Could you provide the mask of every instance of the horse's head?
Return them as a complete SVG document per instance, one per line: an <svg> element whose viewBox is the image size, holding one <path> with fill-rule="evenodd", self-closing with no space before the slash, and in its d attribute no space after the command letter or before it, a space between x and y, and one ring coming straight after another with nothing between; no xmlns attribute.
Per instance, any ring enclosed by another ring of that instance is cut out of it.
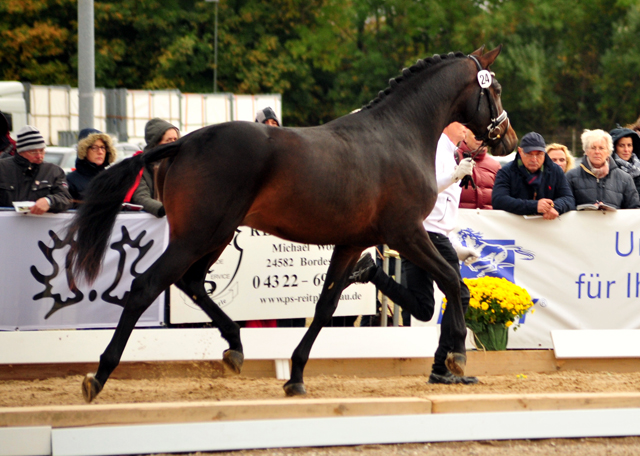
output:
<svg viewBox="0 0 640 456"><path fill-rule="evenodd" d="M476 139L481 140L490 147L493 155L502 156L511 153L517 146L518 138L510 123L507 113L503 108L501 102L501 87L494 75L489 68L501 51L501 45L485 54L483 46L469 55L469 66L475 76L466 91L467 97L463 115L467 120L464 124L476 134Z"/></svg>

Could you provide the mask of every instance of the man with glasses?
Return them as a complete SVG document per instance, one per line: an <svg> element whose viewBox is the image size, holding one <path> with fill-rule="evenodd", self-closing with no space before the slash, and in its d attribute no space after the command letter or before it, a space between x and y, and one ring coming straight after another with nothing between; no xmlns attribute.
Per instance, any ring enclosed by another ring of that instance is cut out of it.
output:
<svg viewBox="0 0 640 456"><path fill-rule="evenodd" d="M46 143L37 128L27 125L17 132L16 153L13 157L0 160L0 207L13 207L13 202L31 202L35 203L29 208L29 213L39 215L48 212L61 212L67 210L71 204L71 199L64 171L55 164L44 162Z"/></svg>
<svg viewBox="0 0 640 456"><path fill-rule="evenodd" d="M497 173L492 195L492 204L494 210L501 210L520 215L539 215L548 220L554 220L561 214L570 210L575 210L575 201L569 185L564 173L545 153L546 144L543 137L534 131L523 136L514 161L506 165Z"/></svg>

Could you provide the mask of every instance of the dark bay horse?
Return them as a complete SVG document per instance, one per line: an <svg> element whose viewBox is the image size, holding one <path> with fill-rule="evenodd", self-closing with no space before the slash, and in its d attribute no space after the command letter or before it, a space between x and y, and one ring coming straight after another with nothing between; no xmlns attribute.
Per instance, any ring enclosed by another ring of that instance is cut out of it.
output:
<svg viewBox="0 0 640 456"><path fill-rule="evenodd" d="M163 199L170 229L169 245L156 262L133 282L113 338L102 355L97 373L85 376L82 393L88 402L97 396L119 361L136 321L158 295L174 283L208 315L229 344L222 359L238 373L244 363L239 327L211 299L204 288L205 274L231 240L238 225L248 226L294 242L336 245L311 325L292 356L291 379L283 386L287 395L304 395L303 371L314 341L337 307L338 300L363 249L385 243L403 256L431 273L449 301L447 311L453 312L455 349L446 362L453 374L462 375L466 364L465 345L466 331L457 276L433 246L422 224L436 202L435 155L437 142L445 126L456 120L466 125L499 156L513 151L518 140L500 103L500 85L487 70L499 54L500 47L484 54L484 47L467 56L460 53L429 57L402 71L378 97L360 111L315 128L276 128L250 122L231 122L202 128L176 141L117 164L94 178L86 199L69 226L67 239L74 239L67 260L69 278L84 277L91 282L98 275L112 228L126 193L144 164L167 159L163 180Z"/></svg>

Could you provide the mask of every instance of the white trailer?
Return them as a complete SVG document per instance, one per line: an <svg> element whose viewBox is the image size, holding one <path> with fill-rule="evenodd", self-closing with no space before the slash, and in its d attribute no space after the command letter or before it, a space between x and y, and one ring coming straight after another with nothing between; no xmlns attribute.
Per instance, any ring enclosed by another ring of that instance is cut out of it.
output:
<svg viewBox="0 0 640 456"><path fill-rule="evenodd" d="M163 118L178 127L183 135L208 125L235 120L253 121L258 110L268 107L272 107L282 121L282 107L281 94L238 95L227 93L208 94L182 93L177 90L150 90L104 89L97 88L94 93L94 128L109 133L121 142L144 144L144 127L147 121L155 117ZM11 81L0 82L0 111L10 114L13 123L12 136L27 123L38 128L49 145L70 145L75 142L79 123L78 89L67 86L40 86Z"/></svg>

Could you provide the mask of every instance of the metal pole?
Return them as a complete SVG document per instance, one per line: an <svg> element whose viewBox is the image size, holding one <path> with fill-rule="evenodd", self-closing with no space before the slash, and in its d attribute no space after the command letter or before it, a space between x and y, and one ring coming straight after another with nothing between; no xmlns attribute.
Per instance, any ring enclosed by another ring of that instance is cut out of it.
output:
<svg viewBox="0 0 640 456"><path fill-rule="evenodd" d="M79 130L94 127L94 96L95 88L94 31L94 4L93 0L78 0L78 78L79 100Z"/></svg>
<svg viewBox="0 0 640 456"><path fill-rule="evenodd" d="M382 293L381 305L380 326L385 328L388 324L387 307L388 309L388 297ZM387 245L383 245L383 272L388 275L389 273L389 257L387 253L388 249Z"/></svg>
<svg viewBox="0 0 640 456"><path fill-rule="evenodd" d="M214 34L214 66L213 89L213 93L217 93L217 53L218 55L217 49L218 35L217 31L218 25L218 6L219 0L204 0L207 2L215 2L215 11Z"/></svg>
<svg viewBox="0 0 640 456"><path fill-rule="evenodd" d="M395 260L395 279L397 283L401 283L401 259L398 253L395 251L396 255L394 256ZM400 324L401 309L399 305L394 302L393 326L399 326Z"/></svg>
<svg viewBox="0 0 640 456"><path fill-rule="evenodd" d="M213 92L217 94L217 71L218 49L218 5L219 1L215 1L215 15L214 38L214 79Z"/></svg>
<svg viewBox="0 0 640 456"><path fill-rule="evenodd" d="M386 244L383 247L383 270L387 275L391 275L389 270L390 266L390 258L395 258L395 269L394 273L396 282L401 284L401 259L398 252L389 248ZM400 322L400 316L401 310L399 305L394 302L393 316L392 321L393 326L399 326ZM387 318L386 311L388 303L388 298L383 293L382 306L384 310L384 316L381 316L381 326L387 326Z"/></svg>

